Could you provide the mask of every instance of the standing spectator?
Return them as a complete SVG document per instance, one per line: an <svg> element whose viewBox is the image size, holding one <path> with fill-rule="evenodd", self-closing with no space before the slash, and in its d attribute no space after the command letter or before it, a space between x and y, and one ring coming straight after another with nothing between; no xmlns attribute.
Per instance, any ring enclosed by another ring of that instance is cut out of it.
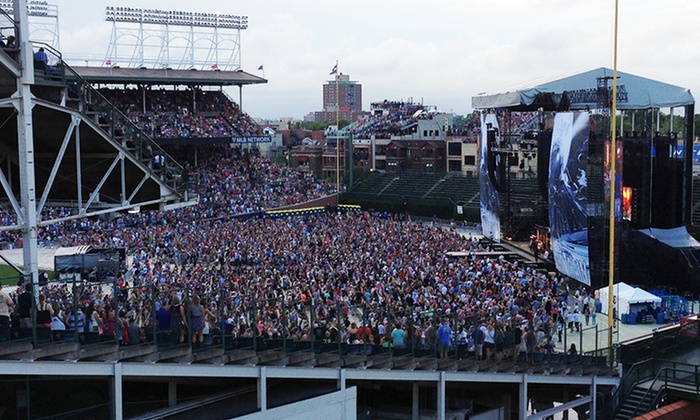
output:
<svg viewBox="0 0 700 420"><path fill-rule="evenodd" d="M158 330L162 332L171 331L171 313L170 308L166 305L160 304L156 312L156 316L158 323Z"/></svg>
<svg viewBox="0 0 700 420"><path fill-rule="evenodd" d="M59 341L63 339L63 335L66 329L66 325L64 322L64 318L60 307L57 302L54 302L53 315L51 321L52 336L54 341Z"/></svg>
<svg viewBox="0 0 700 420"><path fill-rule="evenodd" d="M392 332L391 334L393 341L394 348L399 349L404 349L405 347L405 342L404 340L405 332L400 324L397 323L395 328Z"/></svg>
<svg viewBox="0 0 700 420"><path fill-rule="evenodd" d="M0 342L9 340L10 314L11 309L14 307L14 303L0 281Z"/></svg>
<svg viewBox="0 0 700 420"><path fill-rule="evenodd" d="M484 329L481 328L484 326L480 326L476 325L472 332L472 336L474 343L474 349L475 355L477 360L481 360L483 357L483 345L485 336Z"/></svg>
<svg viewBox="0 0 700 420"><path fill-rule="evenodd" d="M85 314L88 325L89 332L95 333L99 333L101 330L103 325L103 321L98 312L95 308L95 304L92 300L87 307Z"/></svg>
<svg viewBox="0 0 700 420"><path fill-rule="evenodd" d="M489 324L486 331L484 341L484 348L486 352L485 359L490 359L494 353L495 347L495 333L493 325Z"/></svg>
<svg viewBox="0 0 700 420"><path fill-rule="evenodd" d="M32 316L31 312L33 298L32 293L32 283L24 283L24 291L17 297L19 320L19 325L20 329L32 329Z"/></svg>
<svg viewBox="0 0 700 420"><path fill-rule="evenodd" d="M591 314L592 320L592 322L595 326L596 322L597 310L596 311L595 299L591 298L589 302L589 310Z"/></svg>
<svg viewBox="0 0 700 420"><path fill-rule="evenodd" d="M128 344L132 345L141 344L141 330L138 324L133 317L130 317L128 324Z"/></svg>
<svg viewBox="0 0 700 420"><path fill-rule="evenodd" d="M525 339L527 355L528 364L534 364L534 354L537 343L537 340L534 331L532 330L532 326L526 327L525 332Z"/></svg>
<svg viewBox="0 0 700 420"><path fill-rule="evenodd" d="M171 302L170 308L171 316L171 330L175 335L177 344L180 344L184 343L185 337L185 331L187 328L187 323L185 309L177 295L173 295Z"/></svg>
<svg viewBox="0 0 700 420"><path fill-rule="evenodd" d="M191 321L193 337L192 337L193 347L197 348L202 346L204 338L203 337L203 332L205 325L205 317L213 317L214 315L205 307L201 305L201 300L199 296L195 295L192 300L190 316L191 314Z"/></svg>
<svg viewBox="0 0 700 420"><path fill-rule="evenodd" d="M112 338L113 339L116 333L116 324L117 324L115 311L110 304L105 306L103 321L102 332L104 337Z"/></svg>
<svg viewBox="0 0 700 420"><path fill-rule="evenodd" d="M445 358L447 357L447 353L450 346L451 342L452 331L447 318L444 318L440 326L437 331L438 344L438 357Z"/></svg>
<svg viewBox="0 0 700 420"><path fill-rule="evenodd" d="M84 315L82 309L78 303L77 309L76 307L74 312L72 309L67 313L67 320L66 324L67 324L70 330L75 331L76 334L82 334L84 331Z"/></svg>
<svg viewBox="0 0 700 420"><path fill-rule="evenodd" d="M47 302L46 294L42 293L39 296L39 303L37 307L37 326L45 328L51 328L52 324L52 320L54 313L52 305Z"/></svg>

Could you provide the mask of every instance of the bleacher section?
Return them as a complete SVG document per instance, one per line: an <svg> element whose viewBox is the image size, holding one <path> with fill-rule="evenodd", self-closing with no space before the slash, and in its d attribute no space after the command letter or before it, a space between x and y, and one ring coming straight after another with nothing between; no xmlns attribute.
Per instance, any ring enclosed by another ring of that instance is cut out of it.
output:
<svg viewBox="0 0 700 420"><path fill-rule="evenodd" d="M395 197L407 197L431 199L446 199L467 207L479 208L479 182L477 177L453 176L449 177L433 174L403 174L399 175L387 173L381 174L377 173L373 177L358 185L352 190L353 194Z"/></svg>
<svg viewBox="0 0 700 420"><path fill-rule="evenodd" d="M106 89L98 90L103 95L152 138L222 138L234 136L261 135L262 130L249 115L241 111L240 107L222 91L205 91L196 88L183 90L163 89L158 90Z"/></svg>
<svg viewBox="0 0 700 420"><path fill-rule="evenodd" d="M398 177L387 191L382 194L386 195L412 197L423 197L425 193L435 185L443 177L442 175L426 174L416 174L414 175Z"/></svg>
<svg viewBox="0 0 700 420"><path fill-rule="evenodd" d="M478 209L480 205L479 196L479 181L478 177L451 176L446 178L430 192L426 196L426 198L451 198L454 202L464 206Z"/></svg>
<svg viewBox="0 0 700 420"><path fill-rule="evenodd" d="M394 179L395 175L388 173L374 173L373 176L367 179L363 182L356 185L353 191L361 194L372 195L377 195Z"/></svg>

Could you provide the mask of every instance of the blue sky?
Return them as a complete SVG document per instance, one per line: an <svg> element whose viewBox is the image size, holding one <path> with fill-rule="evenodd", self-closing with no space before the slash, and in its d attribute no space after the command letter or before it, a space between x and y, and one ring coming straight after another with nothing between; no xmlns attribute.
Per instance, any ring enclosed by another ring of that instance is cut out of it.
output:
<svg viewBox="0 0 700 420"><path fill-rule="evenodd" d="M260 75L257 68L263 64L269 84L244 88L244 107L252 116L273 119L281 117L302 118L306 113L322 109L322 87L337 59L340 71L363 85L363 108L368 110L370 102L386 99L422 101L443 111L465 114L471 111L471 97L481 92L491 92L537 80L576 73L613 64L613 0L432 0L350 0L342 2L329 0L184 1L176 0L106 1L48 0L59 7L62 52L67 55L88 54L102 57L106 53L111 33L111 24L103 20L106 5L248 15L249 29L242 31L241 61L243 70ZM620 0L618 70L689 88L695 94L700 91L700 49L696 45L700 35L700 3L696 0L677 0L666 2L647 0Z"/></svg>

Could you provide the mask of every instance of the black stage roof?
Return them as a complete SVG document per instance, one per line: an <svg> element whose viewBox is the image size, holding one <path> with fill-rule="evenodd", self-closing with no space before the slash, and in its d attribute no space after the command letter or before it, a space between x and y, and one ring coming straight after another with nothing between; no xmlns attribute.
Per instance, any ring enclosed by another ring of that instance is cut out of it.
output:
<svg viewBox="0 0 700 420"><path fill-rule="evenodd" d="M89 82L95 84L135 84L158 85L181 85L204 86L229 86L261 84L267 83L267 79L262 78L243 71L199 70L146 69L136 68L102 67L93 67L77 66L71 68Z"/></svg>

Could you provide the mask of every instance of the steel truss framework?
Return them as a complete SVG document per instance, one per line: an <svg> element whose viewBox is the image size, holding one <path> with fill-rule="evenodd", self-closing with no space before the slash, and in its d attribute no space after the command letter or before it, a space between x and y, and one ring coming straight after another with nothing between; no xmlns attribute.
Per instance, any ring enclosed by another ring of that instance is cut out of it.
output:
<svg viewBox="0 0 700 420"><path fill-rule="evenodd" d="M196 203L196 197L189 197L182 185L189 184L189 178L182 168L174 162L154 143L128 121L116 119L118 112L110 105L99 109L90 97L99 95L75 73L72 80L66 80L64 70L69 68L60 58L60 52L51 51L58 59L58 65L51 76L43 69L35 69L33 63L33 45L25 34L30 34L27 0L15 0L13 15L1 14L11 23L17 37L17 49L0 50L0 181L8 209L16 216L16 221L0 226L0 230L22 230L24 271L34 285L38 282L38 227L62 221L138 207L146 207L166 209ZM42 220L42 209L54 205L74 207L78 210L69 215ZM34 287L34 294L37 301L39 287Z"/></svg>
<svg viewBox="0 0 700 420"><path fill-rule="evenodd" d="M178 199L177 195L169 191L169 186L147 166L129 151L125 141L120 143L108 135L96 123L77 111L35 98L31 102L34 110L42 115L51 114L58 120L62 119L70 121L65 129L56 127L55 136L62 139L56 153L38 153L36 162L54 162L51 167L38 168L48 173L43 184L37 186L37 192L41 192L36 208L38 226L111 212L126 210L142 206L164 205ZM23 209L15 195L12 179L16 171L11 168L19 168L19 156L4 146L0 162L0 183L12 208L17 216L17 225L2 226L2 230L20 229L27 223ZM41 214L47 205L56 205L73 207L77 210L70 216L42 221ZM160 192L160 197L144 201L137 199L147 183L156 183ZM19 98L0 99L0 108L19 112ZM87 135L93 147L95 140L104 142L106 150L94 153L95 147L83 148L81 138ZM58 185L64 190L62 196L52 200L48 198ZM83 173L89 171L91 180L84 179ZM72 185L73 192L65 191L66 185ZM138 178L138 182L127 182L127 178Z"/></svg>

